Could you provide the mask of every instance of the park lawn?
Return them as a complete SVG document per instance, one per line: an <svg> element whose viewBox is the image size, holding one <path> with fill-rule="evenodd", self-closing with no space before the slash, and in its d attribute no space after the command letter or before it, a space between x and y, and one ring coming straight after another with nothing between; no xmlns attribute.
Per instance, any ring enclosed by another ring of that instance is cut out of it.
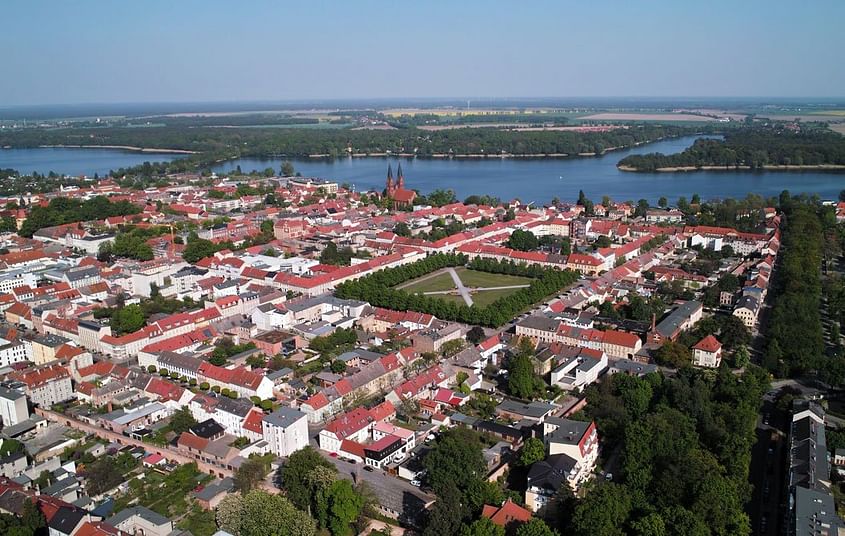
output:
<svg viewBox="0 0 845 536"><path fill-rule="evenodd" d="M517 285L528 285L532 282L531 278L501 274L497 274L468 269L464 267L455 268L461 280L466 287L482 288L487 287L493 287Z"/></svg>
<svg viewBox="0 0 845 536"><path fill-rule="evenodd" d="M402 290L411 293L419 293L445 291L456 289L450 273L444 272L427 279L424 277L420 278L415 282L407 286L403 286Z"/></svg>
<svg viewBox="0 0 845 536"><path fill-rule="evenodd" d="M457 294L444 294L442 295L436 295L432 296L432 297L446 301L452 301L460 305L466 305L466 304L461 295Z"/></svg>
<svg viewBox="0 0 845 536"><path fill-rule="evenodd" d="M516 292L521 289L502 289L500 290L488 290L478 291L471 294L473 302L476 307L486 307L490 305L498 299L502 297L507 296Z"/></svg>

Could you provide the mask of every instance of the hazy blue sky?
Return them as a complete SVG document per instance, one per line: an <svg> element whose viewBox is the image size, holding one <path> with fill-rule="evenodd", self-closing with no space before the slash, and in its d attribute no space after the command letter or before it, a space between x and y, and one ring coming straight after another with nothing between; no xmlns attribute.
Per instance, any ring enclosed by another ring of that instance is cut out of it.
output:
<svg viewBox="0 0 845 536"><path fill-rule="evenodd" d="M0 48L0 105L52 103L312 99L321 98L570 96L845 96L845 0L740 0L500 1L376 1L298 2L185 0L99 1L3 0Z"/></svg>

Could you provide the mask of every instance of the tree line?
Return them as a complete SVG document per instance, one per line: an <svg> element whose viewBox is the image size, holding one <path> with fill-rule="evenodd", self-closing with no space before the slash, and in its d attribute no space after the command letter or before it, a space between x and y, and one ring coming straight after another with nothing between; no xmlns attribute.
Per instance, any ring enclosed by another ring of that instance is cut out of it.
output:
<svg viewBox="0 0 845 536"><path fill-rule="evenodd" d="M821 315L824 294L837 319L835 286L829 283L836 280L829 277L827 285L823 285L821 269L826 256L831 256L830 248L839 245L835 219L829 207L820 207L816 201L785 196L781 206L785 216L780 262L774 273L774 279L769 292L775 297L768 329L768 342L763 362L767 369L782 377L789 377L815 372L821 380L832 385L839 385L845 382L845 359L836 340L830 353L826 347ZM838 328L833 331L838 340Z"/></svg>
<svg viewBox="0 0 845 536"><path fill-rule="evenodd" d="M845 137L833 132L817 130L793 132L777 128L751 127L726 133L723 139L700 138L690 147L679 153L668 155L657 153L629 156L621 160L618 165L632 168L636 171L651 172L662 168L716 166L727 168L748 167L755 169L768 165L820 165L824 164L845 165Z"/></svg>
<svg viewBox="0 0 845 536"><path fill-rule="evenodd" d="M545 268L535 265L516 264L511 261L497 261L486 259L476 259L467 266L475 270L530 277L534 278L530 285L498 299L487 307L469 306L431 296L410 293L393 287L443 268L467 265L467 256L460 254L433 254L422 260L407 265L386 269L355 280L342 283L334 290L339 298L364 300L374 306L403 311L411 310L431 314L442 320L456 321L470 324L497 327L509 321L522 311L575 282L578 277L576 272Z"/></svg>
<svg viewBox="0 0 845 536"><path fill-rule="evenodd" d="M204 153L160 164L163 169L184 170L184 163L210 165L219 157L258 156L275 156L302 157L317 154L339 157L347 154L406 153L424 157L436 154L451 154L486 155L495 154L532 155L601 153L610 148L627 147L664 138L694 133L692 128L672 125L638 125L606 132L545 131L521 131L467 128L436 131L407 128L387 130L251 128L196 128L189 126L168 125L163 127L146 129L112 127L94 128L27 129L0 133L0 146L23 147L37 147L41 145L123 145L152 148L189 150Z"/></svg>

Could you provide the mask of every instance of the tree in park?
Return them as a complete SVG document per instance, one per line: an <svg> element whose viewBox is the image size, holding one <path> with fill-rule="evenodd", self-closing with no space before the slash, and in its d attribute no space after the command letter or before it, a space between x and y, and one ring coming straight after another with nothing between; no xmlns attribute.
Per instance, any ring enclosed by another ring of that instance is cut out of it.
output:
<svg viewBox="0 0 845 536"><path fill-rule="evenodd" d="M285 161L282 165L280 170L282 177L289 177L295 175L295 169L293 164L289 161Z"/></svg>
<svg viewBox="0 0 845 536"><path fill-rule="evenodd" d="M522 466L530 466L539 461L545 459L546 453L545 446L542 440L533 437L526 440L518 454L518 464Z"/></svg>
<svg viewBox="0 0 845 536"><path fill-rule="evenodd" d="M469 330L466 335L466 339L471 343L476 345L480 343L485 340L486 336L485 332L483 328L479 326L475 326Z"/></svg>
<svg viewBox="0 0 845 536"><path fill-rule="evenodd" d="M188 430L197 424L197 422L187 406L183 406L172 415L170 422L171 429L178 435Z"/></svg>
<svg viewBox="0 0 845 536"><path fill-rule="evenodd" d="M313 503L313 485L309 475L319 467L323 467L335 474L336 467L326 460L312 447L308 446L303 449L297 451L292 454L284 465L280 466L277 475L280 487L286 493L289 500L297 507L307 511Z"/></svg>
<svg viewBox="0 0 845 536"><path fill-rule="evenodd" d="M492 522L489 518L481 517L468 526L464 525L461 529L460 536L505 536L505 528Z"/></svg>
<svg viewBox="0 0 845 536"><path fill-rule="evenodd" d="M664 209L668 207L668 201L666 197L662 196L661 196L658 201L658 205L659 207Z"/></svg>

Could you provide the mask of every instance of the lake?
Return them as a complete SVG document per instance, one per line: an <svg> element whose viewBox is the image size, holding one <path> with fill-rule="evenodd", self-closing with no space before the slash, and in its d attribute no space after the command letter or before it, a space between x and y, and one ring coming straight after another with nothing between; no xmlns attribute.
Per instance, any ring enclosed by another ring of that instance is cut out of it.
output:
<svg viewBox="0 0 845 536"><path fill-rule="evenodd" d="M83 148L33 148L31 149L0 149L0 169L15 169L22 173L38 172L45 175L52 171L56 173L74 176L84 175L92 176L96 173L103 177L113 170L139 165L147 161L169 161L184 155L168 153L154 153L113 149Z"/></svg>
<svg viewBox="0 0 845 536"><path fill-rule="evenodd" d="M751 192L766 196L778 195L782 191L817 193L823 198L837 198L839 191L845 188L845 174L821 172L792 172L708 171L669 173L635 173L618 171L616 163L627 155L655 152L676 153L691 145L696 137L685 137L655 143L627 150L609 152L603 156L561 159L540 158L532 159L471 159L357 158L293 160L296 171L305 176L314 176L352 184L358 190L384 189L388 162L396 172L397 164L401 162L407 187L425 193L440 188L452 188L460 200L471 194L489 194L508 200L515 198L547 204L555 196L565 201L576 201L580 189L597 203L604 194L616 200L634 200L645 198L654 203L663 195L673 202L680 196L690 197L694 192L706 199L730 197L741 198ZM244 172L272 167L278 171L284 159L269 159L242 158L221 164L214 169L219 173L232 171L239 165Z"/></svg>
<svg viewBox="0 0 845 536"><path fill-rule="evenodd" d="M383 189L388 162L396 171L397 163L402 162L407 187L426 193L439 188L452 188L460 199L472 194L491 194L507 200L517 197L524 201L547 203L555 196L573 202L581 189L597 203L606 194L617 200L634 200L645 198L653 202L663 195L673 202L679 197L698 193L705 199L720 197L743 197L750 192L766 196L776 195L786 188L794 193L804 192L819 194L822 198L835 199L845 186L845 174L818 172L761 172L739 171L723 172L707 171L680 173L632 173L619 171L615 164L626 155L653 152L676 153L689 146L696 137L686 137L651 144L628 150L611 152L603 156L565 159L445 159L347 158L334 160L314 159L293 161L296 170L306 176L314 176L353 184L357 190ZM143 153L107 149L35 148L33 149L0 149L0 168L12 168L24 172L79 174L106 174L110 170L151 161L172 160L180 155ZM241 158L224 163L214 168L219 173L231 172L240 164L242 171L272 167L278 171L284 159Z"/></svg>

